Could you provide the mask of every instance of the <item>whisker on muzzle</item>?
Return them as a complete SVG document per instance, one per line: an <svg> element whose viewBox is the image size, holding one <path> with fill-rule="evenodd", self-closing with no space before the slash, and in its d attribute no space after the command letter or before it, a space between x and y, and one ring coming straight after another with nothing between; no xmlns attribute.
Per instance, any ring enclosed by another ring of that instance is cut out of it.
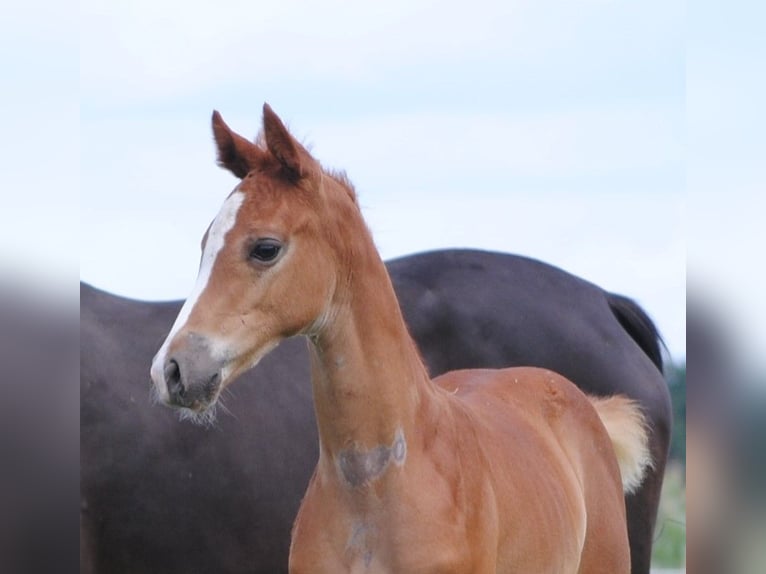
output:
<svg viewBox="0 0 766 574"><path fill-rule="evenodd" d="M238 420L237 416L228 408L224 402L223 398L224 397L220 396L219 397L216 404L220 407L221 411L227 415L230 416L236 420Z"/></svg>
<svg viewBox="0 0 766 574"><path fill-rule="evenodd" d="M203 411L199 412L186 408L179 409L178 414L180 421L188 421L198 426L202 426L208 428L212 428L216 426L217 420L217 411L218 403L214 403L208 407Z"/></svg>

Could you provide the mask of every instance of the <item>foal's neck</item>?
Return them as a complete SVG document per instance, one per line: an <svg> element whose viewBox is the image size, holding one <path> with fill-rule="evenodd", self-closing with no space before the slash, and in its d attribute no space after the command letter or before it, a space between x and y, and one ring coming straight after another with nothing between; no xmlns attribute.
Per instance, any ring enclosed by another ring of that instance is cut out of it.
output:
<svg viewBox="0 0 766 574"><path fill-rule="evenodd" d="M414 343L408 332L385 266L372 247L364 261L354 262L354 276L345 287L347 291L329 312L326 322L311 344L312 380L320 439L321 456L329 462L336 462L351 450L355 452L370 452L377 448L392 448L390 452L401 455L402 441L412 434L422 403L432 391L428 375Z"/></svg>

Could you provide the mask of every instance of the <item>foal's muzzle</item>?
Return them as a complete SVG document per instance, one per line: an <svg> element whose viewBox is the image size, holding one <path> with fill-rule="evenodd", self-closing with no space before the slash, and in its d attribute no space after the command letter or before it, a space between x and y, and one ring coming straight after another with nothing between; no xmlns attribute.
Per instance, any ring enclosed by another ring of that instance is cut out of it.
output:
<svg viewBox="0 0 766 574"><path fill-rule="evenodd" d="M204 337L190 332L176 345L172 345L170 351L156 357L152 370L152 377L164 402L170 406L186 408L201 412L215 401L220 387L223 362L213 357L208 340ZM163 387L168 393L162 392ZM156 363L162 360L162 364Z"/></svg>

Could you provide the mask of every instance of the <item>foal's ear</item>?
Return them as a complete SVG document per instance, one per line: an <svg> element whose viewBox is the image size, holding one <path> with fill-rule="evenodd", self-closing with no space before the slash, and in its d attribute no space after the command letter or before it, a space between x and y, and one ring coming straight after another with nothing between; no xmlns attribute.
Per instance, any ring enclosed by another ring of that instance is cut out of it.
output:
<svg viewBox="0 0 766 574"><path fill-rule="evenodd" d="M277 159L289 176L293 179L300 179L309 173L311 158L307 151L293 138L281 120L266 102L263 107L263 131L267 148L272 155Z"/></svg>
<svg viewBox="0 0 766 574"><path fill-rule="evenodd" d="M222 118L218 111L214 111L212 118L212 128L217 148L218 164L231 172L240 179L244 178L248 173L263 163L264 153L253 143L232 131Z"/></svg>

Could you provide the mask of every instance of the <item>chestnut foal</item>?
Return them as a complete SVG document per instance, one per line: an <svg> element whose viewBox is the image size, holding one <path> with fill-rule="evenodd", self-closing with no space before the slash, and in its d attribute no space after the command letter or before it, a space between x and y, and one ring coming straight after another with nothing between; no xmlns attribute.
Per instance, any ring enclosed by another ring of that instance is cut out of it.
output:
<svg viewBox="0 0 766 574"><path fill-rule="evenodd" d="M151 374L161 401L202 417L217 400L223 388L287 337L304 334L308 339L321 454L294 526L290 560L290 572L503 573L629 573L630 563L623 493L639 485L649 458L642 414L625 398L591 399L558 374L537 368L456 371L430 380L403 320L389 277L363 220L354 191L346 176L325 170L290 134L269 105L264 105L262 142L253 143L231 131L216 111L212 118L219 163L241 179L204 236L198 281L152 364Z"/></svg>

